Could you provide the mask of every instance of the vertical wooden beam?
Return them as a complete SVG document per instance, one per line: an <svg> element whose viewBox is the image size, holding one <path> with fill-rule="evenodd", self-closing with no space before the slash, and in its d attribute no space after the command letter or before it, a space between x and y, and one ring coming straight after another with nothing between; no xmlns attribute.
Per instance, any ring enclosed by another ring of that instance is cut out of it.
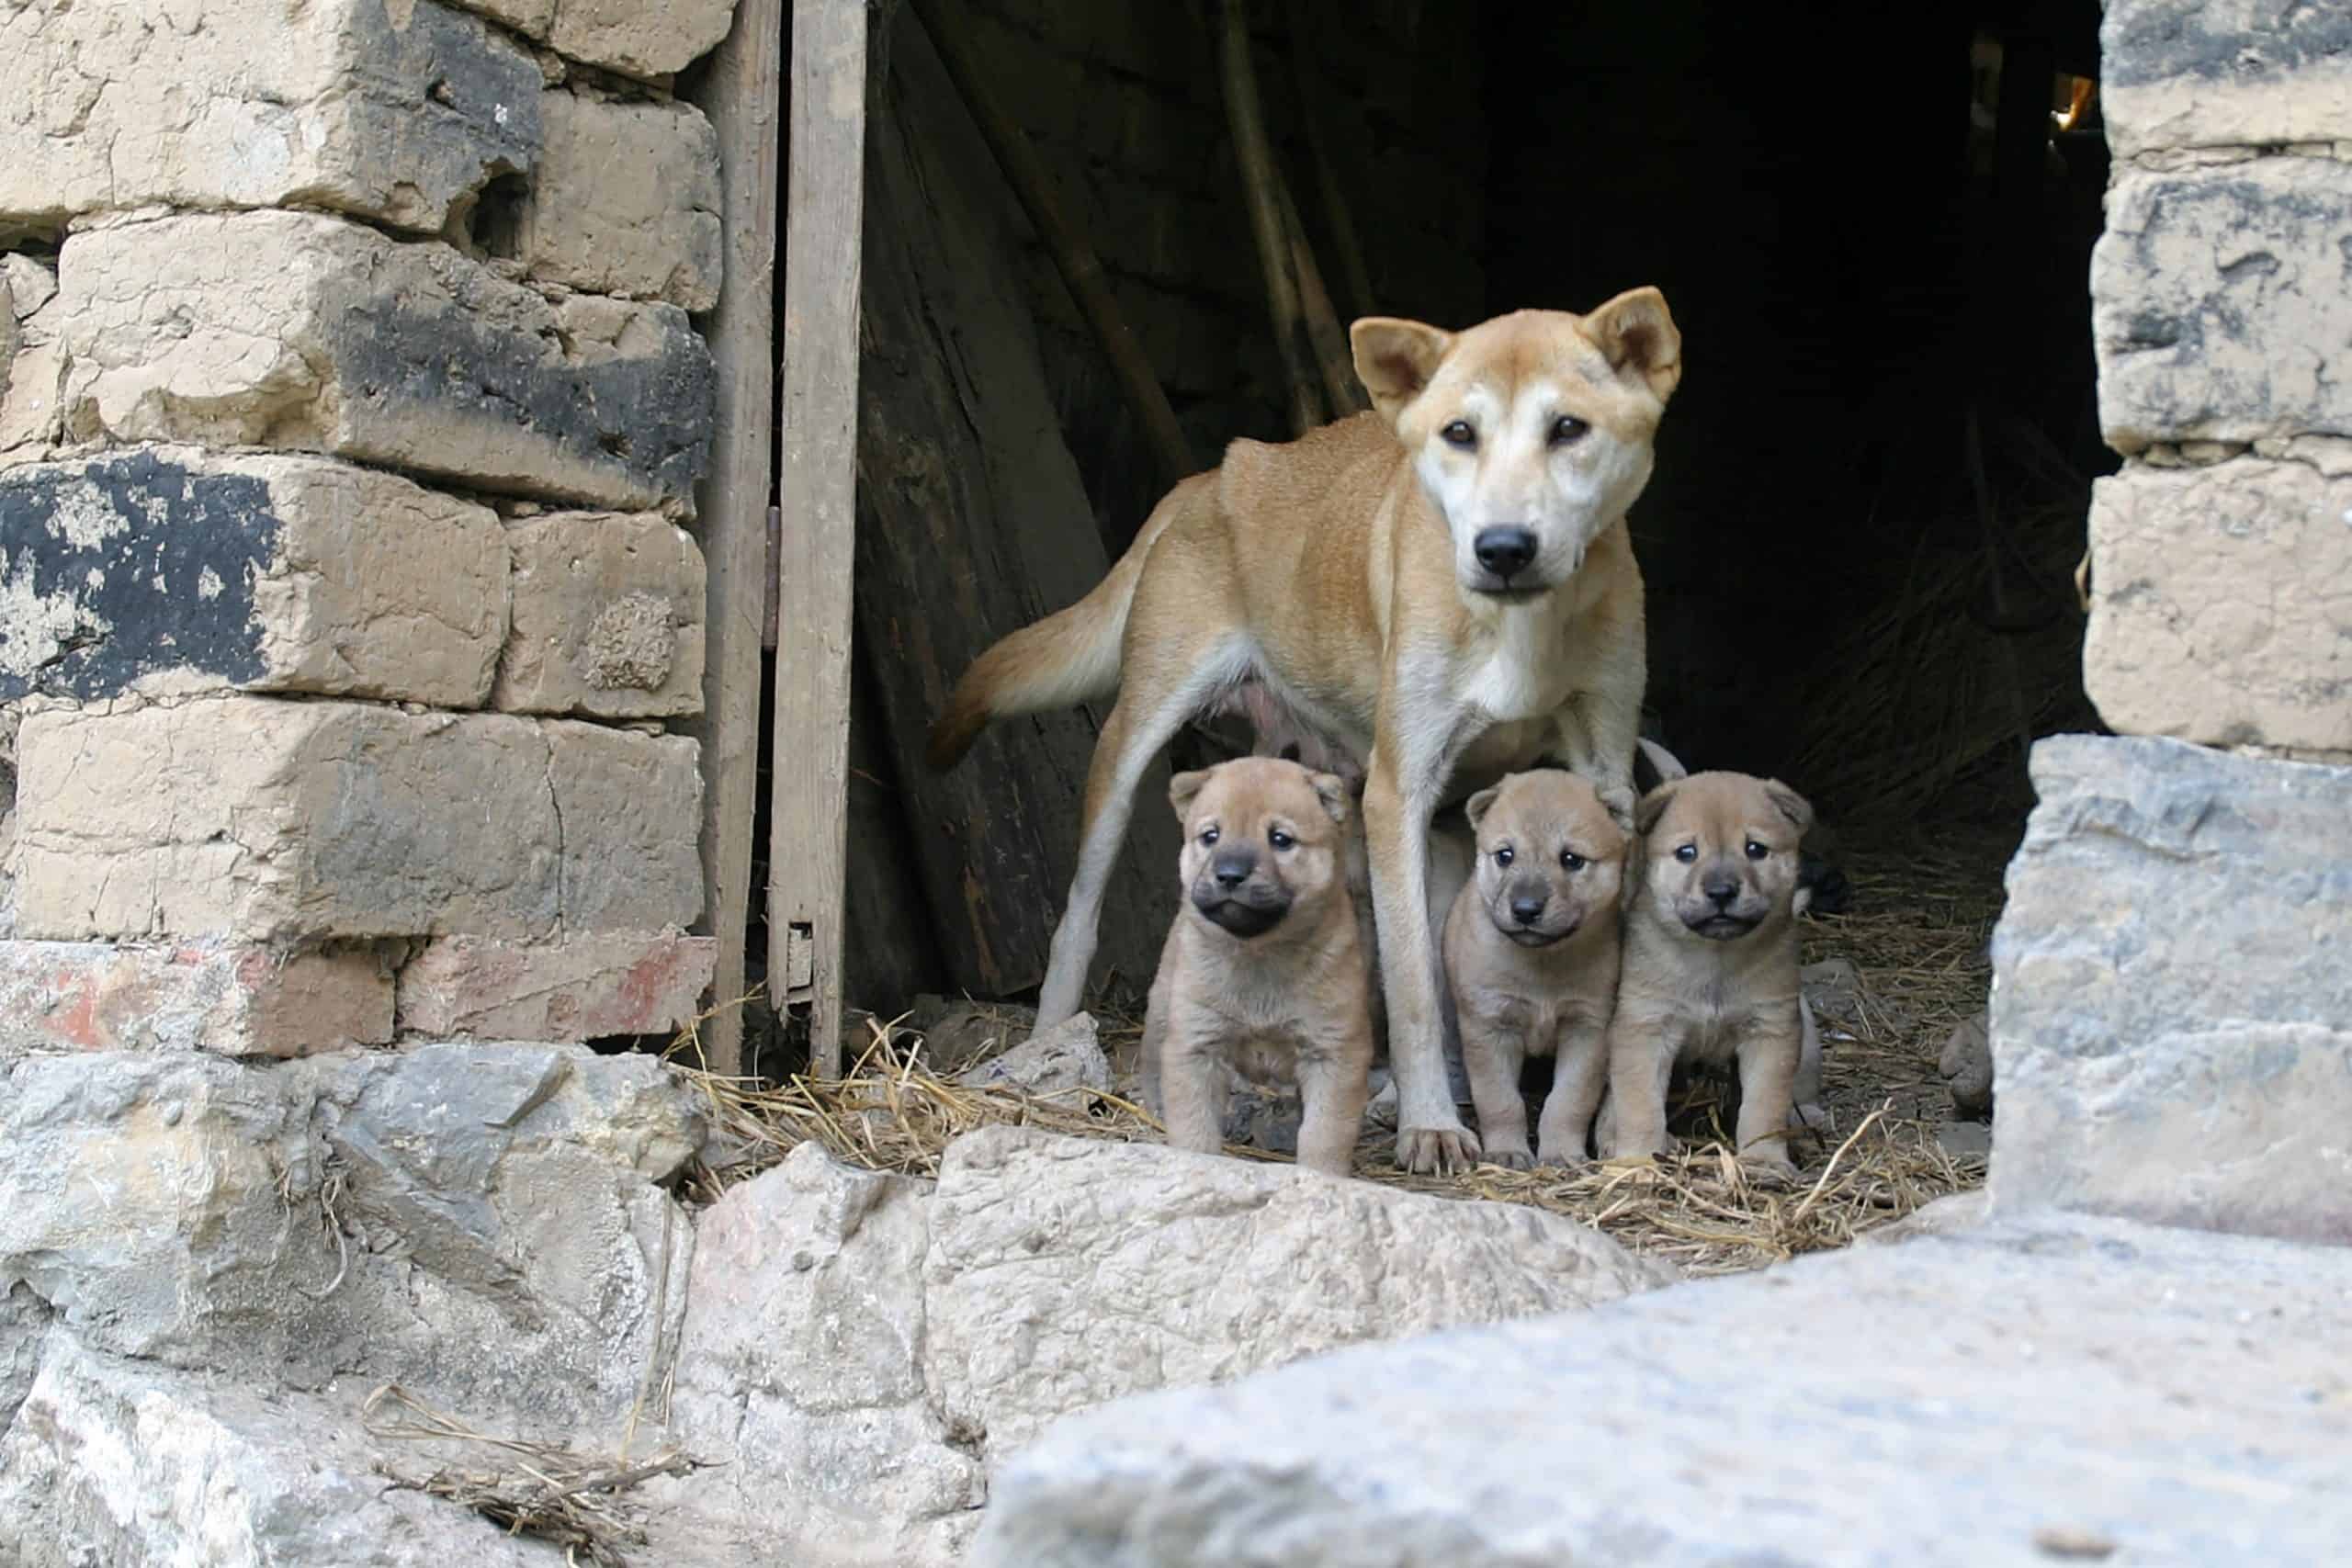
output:
<svg viewBox="0 0 2352 1568"><path fill-rule="evenodd" d="M718 948L713 990L714 1013L701 1027L701 1043L708 1069L729 1077L744 1072L743 1015L734 1004L747 990L746 937L761 714L763 625L769 576L766 520L772 493L775 378L773 331L784 0L738 0L732 29L707 67L702 103L719 140L726 249L720 299L706 324L718 375L715 447L699 509L707 580L704 713L689 728L700 740L704 789L701 844L706 892L705 923Z"/></svg>
<svg viewBox="0 0 2352 1568"><path fill-rule="evenodd" d="M790 51L779 480L780 539L769 906L771 988L779 1000L808 1003L812 1068L837 1077L841 1067L840 1031L855 479L867 21L866 0L792 0Z"/></svg>

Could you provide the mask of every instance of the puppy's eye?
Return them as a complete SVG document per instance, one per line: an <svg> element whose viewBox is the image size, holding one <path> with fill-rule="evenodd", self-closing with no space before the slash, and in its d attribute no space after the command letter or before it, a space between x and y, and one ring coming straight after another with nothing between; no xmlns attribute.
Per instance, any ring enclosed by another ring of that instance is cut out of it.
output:
<svg viewBox="0 0 2352 1568"><path fill-rule="evenodd" d="M1199 842L1205 846L1216 843L1221 836L1217 827L1212 826L1203 829L1198 836Z"/></svg>
<svg viewBox="0 0 2352 1568"><path fill-rule="evenodd" d="M1454 447L1465 450L1475 447L1476 441L1476 432L1466 421L1457 420L1448 423L1440 432L1442 438Z"/></svg>
<svg viewBox="0 0 2352 1568"><path fill-rule="evenodd" d="M1584 436L1589 429L1589 423L1574 416L1564 415L1555 421L1549 433L1550 443L1555 446L1572 444Z"/></svg>
<svg viewBox="0 0 2352 1568"><path fill-rule="evenodd" d="M1588 863L1586 858L1571 850L1563 850L1560 856L1560 863L1564 869L1574 874L1583 869Z"/></svg>
<svg viewBox="0 0 2352 1568"><path fill-rule="evenodd" d="M1760 861L1766 858L1770 852L1768 847L1753 839L1746 841L1745 850L1747 858L1752 861Z"/></svg>
<svg viewBox="0 0 2352 1568"><path fill-rule="evenodd" d="M1285 850L1294 846L1295 840L1294 835L1282 828L1277 827L1270 829L1268 837L1271 844L1275 850Z"/></svg>
<svg viewBox="0 0 2352 1568"><path fill-rule="evenodd" d="M1697 848L1695 843L1685 843L1675 850L1674 853L1677 860L1684 863L1694 863L1697 857Z"/></svg>
<svg viewBox="0 0 2352 1568"><path fill-rule="evenodd" d="M1493 859L1498 867L1509 867L1513 862L1516 856L1512 847L1506 845L1493 851Z"/></svg>

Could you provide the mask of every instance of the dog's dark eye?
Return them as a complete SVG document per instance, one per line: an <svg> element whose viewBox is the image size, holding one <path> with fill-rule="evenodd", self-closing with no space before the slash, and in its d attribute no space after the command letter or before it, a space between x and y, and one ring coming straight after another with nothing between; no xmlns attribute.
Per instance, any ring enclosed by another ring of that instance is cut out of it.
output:
<svg viewBox="0 0 2352 1568"><path fill-rule="evenodd" d="M1498 848L1493 852L1494 862L1500 867L1509 867L1513 862L1516 856L1513 848L1507 845Z"/></svg>
<svg viewBox="0 0 2352 1568"><path fill-rule="evenodd" d="M1689 863L1695 862L1697 855L1697 849L1695 843L1686 843L1674 850L1675 858L1679 862Z"/></svg>
<svg viewBox="0 0 2352 1568"><path fill-rule="evenodd" d="M1550 432L1550 442L1555 446L1569 445L1580 439L1589 429L1589 423L1577 417L1564 415L1555 421Z"/></svg>
<svg viewBox="0 0 2352 1568"><path fill-rule="evenodd" d="M1764 844L1750 839L1745 845L1745 852L1750 861L1760 861L1768 856L1770 852Z"/></svg>
<svg viewBox="0 0 2352 1568"><path fill-rule="evenodd" d="M1560 863L1564 869L1571 873L1578 872L1588 863L1586 858L1571 850L1563 850L1560 856Z"/></svg>
<svg viewBox="0 0 2352 1568"><path fill-rule="evenodd" d="M1476 440L1476 431L1466 421L1456 420L1444 426L1440 433L1442 439L1452 446L1465 450L1475 446Z"/></svg>
<svg viewBox="0 0 2352 1568"><path fill-rule="evenodd" d="M1277 850L1285 850L1293 846L1295 841L1294 835L1282 828L1276 827L1269 830L1269 843Z"/></svg>
<svg viewBox="0 0 2352 1568"><path fill-rule="evenodd" d="M1221 831L1216 827L1212 826L1203 829L1199 835L1199 841L1204 845L1213 845L1218 841Z"/></svg>

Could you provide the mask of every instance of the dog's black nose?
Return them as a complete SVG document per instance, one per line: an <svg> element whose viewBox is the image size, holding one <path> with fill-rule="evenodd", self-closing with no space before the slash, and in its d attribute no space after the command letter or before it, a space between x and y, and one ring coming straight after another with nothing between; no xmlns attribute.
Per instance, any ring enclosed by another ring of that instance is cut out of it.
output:
<svg viewBox="0 0 2352 1568"><path fill-rule="evenodd" d="M1229 889L1238 886L1248 879L1255 869L1256 856L1249 852L1228 852L1216 857L1212 864L1212 874L1219 886Z"/></svg>
<svg viewBox="0 0 2352 1568"><path fill-rule="evenodd" d="M1523 925L1531 924L1542 916L1547 901L1545 895L1513 895L1509 905L1514 918Z"/></svg>
<svg viewBox="0 0 2352 1568"><path fill-rule="evenodd" d="M1482 567L1506 581L1527 567L1534 558L1537 547L1533 530L1516 525L1500 525L1480 529L1474 541L1474 553Z"/></svg>
<svg viewBox="0 0 2352 1568"><path fill-rule="evenodd" d="M1702 889L1711 900L1720 907L1728 907L1736 897L1740 890L1738 879L1727 874L1719 873L1709 875L1702 880Z"/></svg>

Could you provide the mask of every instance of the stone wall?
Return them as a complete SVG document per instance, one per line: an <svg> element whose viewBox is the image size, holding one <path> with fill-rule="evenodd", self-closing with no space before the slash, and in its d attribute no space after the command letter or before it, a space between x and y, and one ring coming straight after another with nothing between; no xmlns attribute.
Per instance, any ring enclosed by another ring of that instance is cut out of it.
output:
<svg viewBox="0 0 2352 1568"><path fill-rule="evenodd" d="M2105 18L2105 113L2117 161L2092 276L2103 430L2127 463L2096 488L2090 522L2093 603L2085 654L2086 686L2118 738L2045 741L2033 762L2041 803L2010 877L2011 901L1996 940L1993 1035L2001 1098L1992 1185L1997 1205L2057 1201L2167 1222L2352 1242L2352 314L2344 282L2352 243L2352 31L2340 11L2246 0L2112 0Z"/></svg>
<svg viewBox="0 0 2352 1568"><path fill-rule="evenodd" d="M220 0L155 8L28 0L0 19L0 728L9 740L0 1049L188 1049L285 1056L413 1035L566 1040L665 1030L690 1017L711 970L708 941L681 934L701 911L697 747L664 727L700 710L705 569L691 526L712 434L713 365L691 314L713 306L722 279L718 152L710 123L672 93L672 77L725 36L731 1L326 0L302 7Z"/></svg>

